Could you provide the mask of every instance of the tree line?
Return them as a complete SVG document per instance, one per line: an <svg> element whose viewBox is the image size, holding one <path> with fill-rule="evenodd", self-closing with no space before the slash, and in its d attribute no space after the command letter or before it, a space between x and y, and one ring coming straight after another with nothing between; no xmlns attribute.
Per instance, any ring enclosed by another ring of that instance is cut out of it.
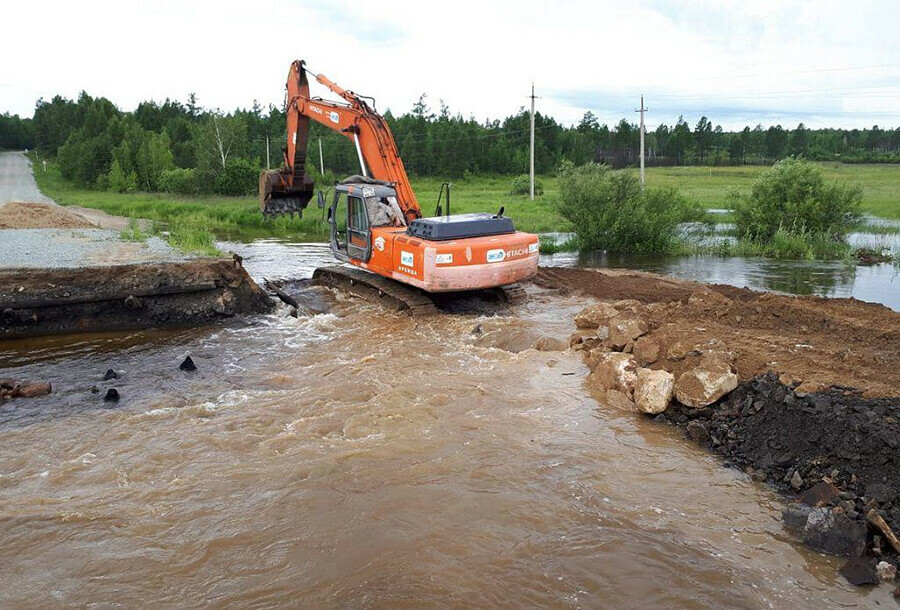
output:
<svg viewBox="0 0 900 610"><path fill-rule="evenodd" d="M192 193L246 194L256 191L260 168L281 166L285 135L285 114L280 108L255 104L250 108L225 112L201 107L192 93L186 101L141 102L133 112L121 111L109 99L81 94L76 101L57 96L37 102L33 119L0 114L0 148L13 149L33 148L45 156L55 157L64 177L82 186L120 191L138 190ZM703 115L692 127L682 116L672 127L663 123L645 135L648 165L715 165L770 164L788 156L849 162L900 162L900 128L894 129L808 129L801 123L794 128L749 126L737 131L726 131ZM524 108L502 120L478 121L453 112L441 101L434 111L423 94L409 112L396 116L388 110L384 113L410 174L460 177L469 173L520 174L528 167L530 117ZM592 161L623 167L637 163L639 151L639 126L624 119L612 127L601 123L593 113L587 111L577 125L567 126L540 112L535 117L536 170L540 173L554 173L565 161L578 165ZM344 136L312 122L307 160L310 170L319 170L319 140L325 172L341 175L359 172L355 149Z"/></svg>

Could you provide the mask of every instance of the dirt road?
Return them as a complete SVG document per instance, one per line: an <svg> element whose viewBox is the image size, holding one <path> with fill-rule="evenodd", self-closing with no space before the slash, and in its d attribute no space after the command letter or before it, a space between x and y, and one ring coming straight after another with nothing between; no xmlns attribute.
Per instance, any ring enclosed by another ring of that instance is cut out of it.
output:
<svg viewBox="0 0 900 610"><path fill-rule="evenodd" d="M0 152L0 205L12 201L53 203L50 199L40 193L33 176L30 160L21 152Z"/></svg>

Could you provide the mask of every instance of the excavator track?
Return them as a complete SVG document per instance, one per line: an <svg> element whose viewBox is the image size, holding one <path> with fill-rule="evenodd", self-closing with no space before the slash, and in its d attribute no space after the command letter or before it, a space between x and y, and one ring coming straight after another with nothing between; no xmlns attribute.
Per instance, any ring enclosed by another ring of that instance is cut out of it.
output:
<svg viewBox="0 0 900 610"><path fill-rule="evenodd" d="M375 303L380 304L389 309L406 313L413 316L424 316L438 314L439 310L433 299L437 299L442 308L452 308L451 301L457 293L442 293L438 295L431 295L418 289L360 269L341 266L318 267L314 272L312 283L341 290ZM485 290L483 294L491 294L498 301L512 306L527 301L527 293L520 283Z"/></svg>
<svg viewBox="0 0 900 610"><path fill-rule="evenodd" d="M507 303L511 305L519 304L527 301L527 294L524 288L521 284L516 283L500 287L496 289L500 292L503 300Z"/></svg>
<svg viewBox="0 0 900 610"><path fill-rule="evenodd" d="M316 268L313 275L313 284L337 288L382 305L389 309L405 312L413 316L424 316L437 314L438 310L432 300L423 292L381 276L354 268L338 266Z"/></svg>

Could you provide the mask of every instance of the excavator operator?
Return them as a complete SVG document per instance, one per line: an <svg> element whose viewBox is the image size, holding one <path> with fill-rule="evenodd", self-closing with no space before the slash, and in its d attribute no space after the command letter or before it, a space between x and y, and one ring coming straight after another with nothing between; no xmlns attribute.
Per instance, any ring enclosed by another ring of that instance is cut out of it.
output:
<svg viewBox="0 0 900 610"><path fill-rule="evenodd" d="M370 226L383 226L388 225L398 227L406 226L405 218L397 202L396 197L373 197L365 197L365 202L369 219Z"/></svg>

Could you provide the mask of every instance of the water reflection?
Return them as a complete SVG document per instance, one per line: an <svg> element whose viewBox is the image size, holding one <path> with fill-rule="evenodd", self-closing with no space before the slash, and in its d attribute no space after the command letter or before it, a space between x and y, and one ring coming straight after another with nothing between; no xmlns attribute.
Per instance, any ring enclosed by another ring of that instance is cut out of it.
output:
<svg viewBox="0 0 900 610"><path fill-rule="evenodd" d="M865 301L881 303L900 312L900 269L890 264L867 266L848 266L841 262L831 261L784 261L739 257L626 255L613 255L601 252L561 253L541 256L541 264L547 266L563 266L623 268L653 272L695 281L802 295L817 295L831 297L852 297Z"/></svg>

